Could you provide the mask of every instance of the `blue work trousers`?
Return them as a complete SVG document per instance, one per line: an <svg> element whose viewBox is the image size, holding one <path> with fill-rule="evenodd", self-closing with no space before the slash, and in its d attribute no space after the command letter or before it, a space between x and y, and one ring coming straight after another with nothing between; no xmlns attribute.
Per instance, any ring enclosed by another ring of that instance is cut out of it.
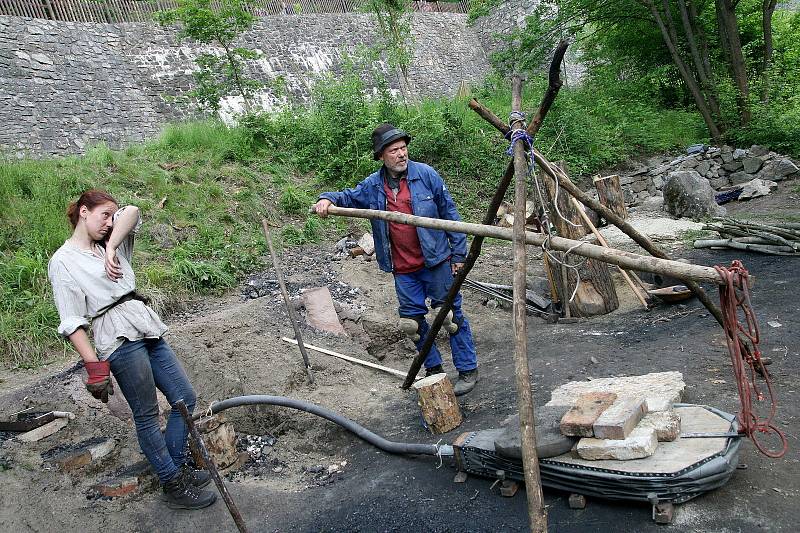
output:
<svg viewBox="0 0 800 533"><path fill-rule="evenodd" d="M415 344L420 350L430 326L425 319L428 309L425 299L430 298L432 308L435 309L441 306L453 282L450 261L445 261L434 267L430 268L425 267L412 273L394 275L396 291L399 303L399 313L401 317L415 319L419 324L420 340ZM470 326L461 308L462 297L459 292L453 303L453 321L460 326L455 335L450 335L450 344L454 365L460 373L477 368L477 357ZM423 364L427 369L442 364L441 354L434 343Z"/></svg>
<svg viewBox="0 0 800 533"><path fill-rule="evenodd" d="M141 449L151 464L162 484L174 477L186 460L188 428L181 414L174 406L177 401L182 399L191 414L196 402L196 395L183 368L171 348L162 338L126 341L109 356L111 370L131 409L138 439ZM156 394L156 387L164 394L172 407L163 435L159 426L159 407Z"/></svg>

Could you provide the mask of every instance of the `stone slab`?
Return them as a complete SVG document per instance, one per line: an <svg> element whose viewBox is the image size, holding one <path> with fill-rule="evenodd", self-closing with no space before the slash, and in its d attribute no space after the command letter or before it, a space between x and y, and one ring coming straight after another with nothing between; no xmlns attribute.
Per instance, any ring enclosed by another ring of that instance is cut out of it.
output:
<svg viewBox="0 0 800 533"><path fill-rule="evenodd" d="M599 416L615 402L617 395L613 393L603 392L594 392L580 395L577 400L576 405L573 406L565 413L560 422L560 430L562 434L568 436L589 437L594 436L593 426Z"/></svg>
<svg viewBox="0 0 800 533"><path fill-rule="evenodd" d="M659 442L670 442L675 440L680 435L681 427L681 420L679 415L673 410L664 411L649 413L643 418L637 427L651 427L655 429L657 438Z"/></svg>
<svg viewBox="0 0 800 533"><path fill-rule="evenodd" d="M16 440L29 443L41 440L63 429L68 424L69 420L66 418L57 418L50 422L33 430L21 434L16 437Z"/></svg>
<svg viewBox="0 0 800 533"><path fill-rule="evenodd" d="M112 477L96 484L91 488L94 492L105 497L113 498L125 496L157 486L158 482L157 478L153 472L148 461L144 460L137 463L119 472Z"/></svg>
<svg viewBox="0 0 800 533"><path fill-rule="evenodd" d="M594 436L599 439L606 439L619 440L626 439L634 430L637 425L647 413L647 402L642 398L619 400L607 409L598 417L593 426Z"/></svg>
<svg viewBox="0 0 800 533"><path fill-rule="evenodd" d="M88 465L101 459L109 454L115 447L116 443L115 439L103 437L95 437L61 449L54 449L44 453L43 457L55 465L61 470L65 472L73 471Z"/></svg>
<svg viewBox="0 0 800 533"><path fill-rule="evenodd" d="M583 438L577 443L576 451L579 457L590 461L603 460L624 460L641 459L653 455L658 445L655 428L650 427L636 427L627 438L618 440L591 438Z"/></svg>
<svg viewBox="0 0 800 533"><path fill-rule="evenodd" d="M562 417L569 408L565 406L542 406L535 409L536 427L535 425L537 454L540 459L557 456L567 452L576 444L577 438L562 435L559 427ZM501 455L517 459L522 459L520 441L519 415L513 415L504 421L502 430L494 438L494 449Z"/></svg>
<svg viewBox="0 0 800 533"><path fill-rule="evenodd" d="M652 456L634 461L602 460L595 461L583 459L573 450L549 460L561 463L615 470L631 473L664 474L674 474L698 462L725 451L728 438L678 438L674 441L660 443ZM686 407L676 407L675 412L681 417L682 432L727 432L732 424L718 415L700 406L688 406Z"/></svg>
<svg viewBox="0 0 800 533"><path fill-rule="evenodd" d="M307 320L310 326L318 330L329 332L338 335L346 335L345 331L338 318L330 292L327 287L317 287L304 292L302 297L307 313Z"/></svg>
<svg viewBox="0 0 800 533"><path fill-rule="evenodd" d="M618 399L637 398L644 398L647 402L648 412L669 410L673 404L681 400L686 386L681 373L676 371L653 373L637 376L629 376L594 379L590 381L578 381L570 382L555 389L551 394L551 399L546 406L557 405L570 406L574 405L581 394L592 392L611 392L617 394Z"/></svg>

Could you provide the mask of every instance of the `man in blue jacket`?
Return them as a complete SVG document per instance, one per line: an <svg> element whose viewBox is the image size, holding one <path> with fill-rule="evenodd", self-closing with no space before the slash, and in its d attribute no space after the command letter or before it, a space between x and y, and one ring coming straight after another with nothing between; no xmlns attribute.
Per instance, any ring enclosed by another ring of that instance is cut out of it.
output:
<svg viewBox="0 0 800 533"><path fill-rule="evenodd" d="M433 310L441 306L452 283L454 275L464 264L466 253L466 239L464 234L424 228L379 220L371 220L378 266L382 271L393 272L402 328L415 342L419 350L430 327L424 317L429 312L425 299L430 298ZM408 134L386 122L378 126L372 133L374 159L383 161L383 166L353 188L338 192L324 192L314 207L318 216L327 217L329 206L394 211L426 217L460 221L456 207L441 177L433 168L425 164L409 160L407 146L411 139ZM456 298L444 326L449 334L453 363L460 374L454 388L457 396L470 392L478 381L477 358L469 323L463 313L460 293ZM425 360L426 376L443 372L441 354L434 344Z"/></svg>

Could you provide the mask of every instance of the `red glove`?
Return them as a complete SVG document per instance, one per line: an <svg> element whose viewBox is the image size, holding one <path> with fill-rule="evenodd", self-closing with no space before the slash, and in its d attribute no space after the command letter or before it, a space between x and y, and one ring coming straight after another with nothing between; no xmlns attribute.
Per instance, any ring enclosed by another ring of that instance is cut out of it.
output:
<svg viewBox="0 0 800 533"><path fill-rule="evenodd" d="M110 376L110 363L107 361L99 361L95 362L84 362L88 375L88 379L86 385L87 390L91 393L94 398L99 399L104 403L108 403L108 396L113 395L114 391Z"/></svg>

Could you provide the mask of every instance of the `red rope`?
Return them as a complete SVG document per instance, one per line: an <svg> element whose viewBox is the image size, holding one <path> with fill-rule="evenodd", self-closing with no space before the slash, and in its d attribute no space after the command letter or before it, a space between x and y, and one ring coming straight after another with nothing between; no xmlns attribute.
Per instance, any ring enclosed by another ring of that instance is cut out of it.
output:
<svg viewBox="0 0 800 533"><path fill-rule="evenodd" d="M739 415L740 431L749 437L759 451L770 458L781 458L788 450L788 443L784 433L773 424L777 406L770 376L763 364L758 346L760 339L759 328L750 302L749 289L750 285L749 274L740 261L735 259L730 267L714 266L724 282L720 287L720 298L725 333L741 404ZM764 418L758 416L754 409L754 399L764 402L765 396L756 383L756 370L763 376L770 402L770 411L768 417ZM774 433L781 440L781 449L777 451L766 449L757 438L758 433ZM749 368L749 377L747 373L745 365ZM740 312L744 324L740 320Z"/></svg>

